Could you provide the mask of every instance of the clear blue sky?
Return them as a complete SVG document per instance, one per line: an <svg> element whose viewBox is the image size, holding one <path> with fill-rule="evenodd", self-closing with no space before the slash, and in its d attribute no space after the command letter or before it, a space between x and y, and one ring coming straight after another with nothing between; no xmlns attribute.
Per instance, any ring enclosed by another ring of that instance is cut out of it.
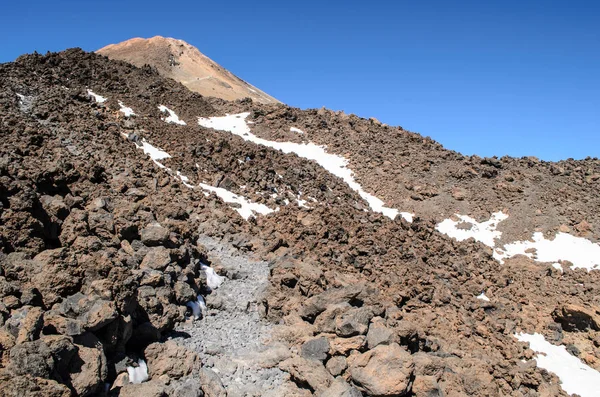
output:
<svg viewBox="0 0 600 397"><path fill-rule="evenodd" d="M600 157L600 1L395 1L305 1L292 2L282 1L96 1L7 1L0 12L0 62L12 61L21 53L54 51L75 47L92 50L133 37L167 36L183 39L234 73L290 105L305 108L323 106L381 120L434 138L449 148L466 154L523 156L532 155L545 159Z"/></svg>

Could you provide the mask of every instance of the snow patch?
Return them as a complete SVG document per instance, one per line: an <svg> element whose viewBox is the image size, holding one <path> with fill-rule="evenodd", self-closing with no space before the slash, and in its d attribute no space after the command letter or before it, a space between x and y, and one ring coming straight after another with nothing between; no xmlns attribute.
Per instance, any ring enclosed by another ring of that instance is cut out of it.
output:
<svg viewBox="0 0 600 397"><path fill-rule="evenodd" d="M290 127L290 132L294 132L300 134L304 134L304 131L303 131L299 129L294 127Z"/></svg>
<svg viewBox="0 0 600 397"><path fill-rule="evenodd" d="M299 207L307 209L308 209L312 208L307 205L307 201L300 198L300 196L299 194L296 200Z"/></svg>
<svg viewBox="0 0 600 397"><path fill-rule="evenodd" d="M547 240L541 232L535 232L532 237L533 241L519 241L505 245L503 250L497 250L497 258L501 263L504 259L519 255L524 255L538 262L558 262L560 260L565 260L572 263L571 269L583 268L589 271L595 269L600 269L600 245L592 242L584 238L574 236L567 233L558 232L553 240ZM556 263L552 266L556 268ZM562 269L559 264L558 268ZM531 252L535 249L535 253Z"/></svg>
<svg viewBox="0 0 600 397"><path fill-rule="evenodd" d="M269 141L258 137L252 133L245 120L250 113L246 112L241 114L227 115L222 117L198 118L198 124L204 127L230 132L238 136L247 141L272 148L276 150L281 150L284 154L294 153L300 157L317 162L321 166L334 175L342 179L349 187L357 192L369 205L373 211L378 212L393 219L399 214L407 220L412 219L412 214L401 212L396 209L385 207L383 201L376 197L364 191L360 185L355 181L352 170L347 168L348 160L343 157L331 154L326 152L325 147L316 145L312 143L301 143Z"/></svg>
<svg viewBox="0 0 600 397"><path fill-rule="evenodd" d="M186 304L186 306L190 308L192 310L192 314L195 319L199 319L205 315L207 308L205 301L202 295L198 295L196 301L191 301Z"/></svg>
<svg viewBox="0 0 600 397"><path fill-rule="evenodd" d="M207 284L211 290L217 289L223 282L225 278L216 274L216 272L210 267L206 265L202 264L201 265L201 269L205 272L207 279Z"/></svg>
<svg viewBox="0 0 600 397"><path fill-rule="evenodd" d="M88 96L92 97L97 103L102 103L106 101L108 99L104 97L95 93L89 89L87 89Z"/></svg>
<svg viewBox="0 0 600 397"><path fill-rule="evenodd" d="M124 114L125 117L129 117L134 116L136 115L133 110L133 109L124 105L122 101L118 101L119 107L120 105L120 109L119 111Z"/></svg>
<svg viewBox="0 0 600 397"><path fill-rule="evenodd" d="M500 211L492 214L489 220L480 223L468 216L456 214L460 221L455 221L449 218L443 221L437 225L436 229L440 232L459 241L462 241L471 238L483 243L488 246L493 248L495 245L495 240L501 237L502 232L496 230L500 222L508 218L509 216ZM463 223L471 224L470 228L459 228L458 226Z"/></svg>
<svg viewBox="0 0 600 397"><path fill-rule="evenodd" d="M478 299L489 302L490 300L485 294L483 291L481 294L476 297Z"/></svg>
<svg viewBox="0 0 600 397"><path fill-rule="evenodd" d="M195 188L194 187L194 186L189 183L189 179L188 177L181 174L180 171L177 171L176 173L179 178L185 186L191 189Z"/></svg>
<svg viewBox="0 0 600 397"><path fill-rule="evenodd" d="M145 154L149 155L152 160L161 168L167 168L161 164L158 160L166 159L172 157L168 153L150 144L144 139L142 141L142 145L137 147L142 149Z"/></svg>
<svg viewBox="0 0 600 397"><path fill-rule="evenodd" d="M248 200L245 197L237 195L223 188L215 187L202 183L200 183L200 187L206 191L213 192L225 202L228 203L234 203L240 205L240 208L233 208L246 220L255 215L255 213L266 215L275 211L263 204L255 203Z"/></svg>
<svg viewBox="0 0 600 397"><path fill-rule="evenodd" d="M564 346L556 346L546 341L543 335L535 333L530 334L521 333L514 336L521 342L529 342L531 350L538 353L535 358L537 362L537 366L551 372L555 373L561 381L561 386L564 391L569 394L577 394L583 397L599 397L598 387L600 384L600 372L597 371L583 363L576 357L570 354Z"/></svg>
<svg viewBox="0 0 600 397"><path fill-rule="evenodd" d="M175 113L175 112L163 105L159 105L158 107L161 112L166 112L170 115L168 117L160 119L168 123L172 123L182 125L186 125L185 121L181 120Z"/></svg>
<svg viewBox="0 0 600 397"><path fill-rule="evenodd" d="M130 383L139 384L148 380L148 372L147 365L145 361L139 358L138 363L138 367L128 366L127 369L128 374Z"/></svg>

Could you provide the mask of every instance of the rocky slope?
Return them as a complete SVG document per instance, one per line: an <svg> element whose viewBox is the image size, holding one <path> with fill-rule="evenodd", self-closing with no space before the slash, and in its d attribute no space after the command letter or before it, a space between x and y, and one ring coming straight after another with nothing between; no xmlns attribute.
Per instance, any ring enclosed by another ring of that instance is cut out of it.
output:
<svg viewBox="0 0 600 397"><path fill-rule="evenodd" d="M234 100L248 97L259 103L271 104L279 103L279 101L231 73L204 55L195 47L181 40L157 36L147 39L135 38L119 43L109 45L98 50L97 53L107 56L111 59L126 61L141 68L146 64L156 68L162 76L168 77L180 82L192 91L197 92L205 96L211 96L229 100Z"/></svg>
<svg viewBox="0 0 600 397"><path fill-rule="evenodd" d="M0 266L0 389L4 395L20 395L295 396L554 396L589 392L600 370L600 275L578 254L599 249L597 204L600 164L597 159L548 163L532 159L465 157L404 129L322 109L302 111L279 104L266 105L246 99L233 102L203 97L148 67L140 68L77 49L60 53L24 56L0 67ZM560 349L587 374L573 385L560 369L531 349L534 337ZM577 244L559 252L553 260L543 251L566 238ZM545 240L535 249L519 243L538 231ZM454 213L473 217L456 219Z"/></svg>

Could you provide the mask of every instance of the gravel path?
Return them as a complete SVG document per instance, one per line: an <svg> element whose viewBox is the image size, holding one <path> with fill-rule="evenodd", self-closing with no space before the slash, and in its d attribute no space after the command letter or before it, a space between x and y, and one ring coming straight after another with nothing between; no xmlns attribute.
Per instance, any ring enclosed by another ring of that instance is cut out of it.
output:
<svg viewBox="0 0 600 397"><path fill-rule="evenodd" d="M253 260L233 247L229 247L209 237L200 237L199 242L207 248L209 256L220 259L226 278L220 287L205 298L209 310L202 319L180 324L175 331L187 336L178 336L173 339L196 352L200 355L204 367L211 369L219 375L230 397L241 396L277 396L288 381L288 375L277 368L276 363L289 355L288 349L279 344L269 344L268 340L273 326L261 318L258 309L260 298L268 283L269 267L267 262Z"/></svg>

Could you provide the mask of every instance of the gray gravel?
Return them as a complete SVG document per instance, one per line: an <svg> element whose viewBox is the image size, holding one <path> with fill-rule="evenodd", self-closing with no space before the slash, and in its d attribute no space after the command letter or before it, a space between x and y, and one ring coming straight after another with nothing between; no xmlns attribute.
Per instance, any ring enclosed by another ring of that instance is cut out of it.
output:
<svg viewBox="0 0 600 397"><path fill-rule="evenodd" d="M258 310L261 296L268 284L269 267L267 262L255 261L236 249L206 236L200 238L199 243L207 247L209 257L220 259L226 278L222 285L205 298L209 310L202 319L180 324L175 331L191 335L188 337L178 337L173 339L199 354L204 367L210 368L220 376L229 396L278 396L288 381L289 375L276 367L276 363L289 356L289 350L281 344L272 344L268 342L273 326L261 318Z"/></svg>

